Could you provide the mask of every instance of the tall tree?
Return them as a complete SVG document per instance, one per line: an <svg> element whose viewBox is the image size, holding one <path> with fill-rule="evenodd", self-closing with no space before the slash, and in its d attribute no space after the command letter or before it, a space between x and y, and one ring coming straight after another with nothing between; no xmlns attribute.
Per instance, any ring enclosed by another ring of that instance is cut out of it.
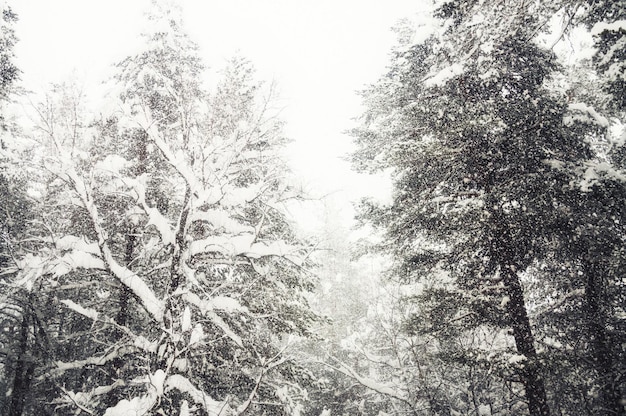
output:
<svg viewBox="0 0 626 416"><path fill-rule="evenodd" d="M0 281L5 288L0 297L0 319L1 325L0 352L0 395L0 412L12 416L21 415L25 407L36 363L33 342L38 325L32 297L22 291L12 289L6 285L9 275L5 271L13 265L13 260L20 251L20 241L24 240L25 232L30 215L30 202L25 193L26 186L24 178L19 171L19 156L15 148L17 132L15 126L11 125L5 113L7 104L12 98L21 72L14 63L14 47L17 41L13 25L17 20L17 16L8 5L3 3L0 7L0 190Z"/></svg>
<svg viewBox="0 0 626 416"><path fill-rule="evenodd" d="M392 168L395 190L393 203L387 208L364 203L361 216L388 233L381 249L396 258L394 274L408 282L430 275L435 277L415 295L420 311L408 328L413 333L436 333L459 337L475 328L509 329L514 350L508 365L523 386L530 415L549 415L548 398L541 361L522 281L533 264L545 260L552 252L553 242L566 234L572 202L578 196L576 168L592 158L591 148L583 140L590 130L580 123L562 123L571 110L564 96L553 93L548 86L558 67L554 54L534 41L536 35L562 6L567 12L568 2L540 3L518 2L504 10L498 2L472 2L448 1L435 12L444 24L437 34L418 44L406 44L396 50L389 74L365 93L366 112L363 127L354 131L359 148L354 158L357 169L369 170Z"/></svg>
<svg viewBox="0 0 626 416"><path fill-rule="evenodd" d="M570 237L558 250L561 264L569 264L573 273L568 282L578 293L582 293L580 305L570 313L579 320L570 327L578 329L571 331L561 329L560 333L578 340L584 359L577 364L581 367L589 367L591 389L597 392L585 398L589 413L624 415L626 411L623 400L623 372L625 329L620 317L626 295L620 272L624 266L624 196L626 185L624 173L624 84L625 70L623 46L626 41L625 2L590 1L582 4L578 13L569 17L573 22L585 24L596 42L590 69L592 82L579 80L577 91L569 91L571 116L566 119L566 124L575 119L585 126L587 140L593 144L594 156L580 171L580 190L572 207ZM581 329L580 322L585 322Z"/></svg>

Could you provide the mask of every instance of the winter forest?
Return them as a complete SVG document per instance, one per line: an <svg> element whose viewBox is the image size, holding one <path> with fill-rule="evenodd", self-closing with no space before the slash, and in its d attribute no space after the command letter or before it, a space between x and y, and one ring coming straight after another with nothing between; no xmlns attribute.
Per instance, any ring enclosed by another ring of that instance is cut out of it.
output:
<svg viewBox="0 0 626 416"><path fill-rule="evenodd" d="M320 197L309 195L288 167L284 150L289 142L273 82L258 77L251 59L234 55L215 82L206 83L206 65L171 2L154 0L145 15L148 30L140 33L141 49L112 66L106 97L88 95L71 81L33 92L21 84L24 73L15 60L20 15L3 2L0 30L0 415L162 415L383 416L626 415L626 0L434 0L428 29L407 18L392 28L397 40L388 53L387 68L358 92L363 108L349 134L355 149L345 156L355 172L389 178L390 200L364 198L354 202L355 221L347 225L329 209L316 233L304 232L293 211L321 211Z"/></svg>

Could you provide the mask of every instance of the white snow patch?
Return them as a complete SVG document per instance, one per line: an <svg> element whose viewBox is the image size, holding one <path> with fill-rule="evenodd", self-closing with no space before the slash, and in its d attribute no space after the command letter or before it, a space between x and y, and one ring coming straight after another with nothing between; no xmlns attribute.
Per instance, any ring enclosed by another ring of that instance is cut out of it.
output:
<svg viewBox="0 0 626 416"><path fill-rule="evenodd" d="M150 375L149 379L150 383L156 390L158 396L162 396L164 391L164 384L166 376L165 372L161 369L158 369L155 373Z"/></svg>
<svg viewBox="0 0 626 416"><path fill-rule="evenodd" d="M181 328L184 333L190 329L191 329L191 311L189 307L190 306L186 306L183 312L183 314L181 320Z"/></svg>
<svg viewBox="0 0 626 416"><path fill-rule="evenodd" d="M202 342L205 337L204 331L202 325L199 323L194 326L194 327L191 333L189 341L189 345L193 345Z"/></svg>
<svg viewBox="0 0 626 416"><path fill-rule="evenodd" d="M479 13L474 14L471 21L466 25L469 26L469 27L482 24L485 20L485 16L484 14L479 12Z"/></svg>
<svg viewBox="0 0 626 416"><path fill-rule="evenodd" d="M492 415L491 408L489 405L484 404L480 404L478 407L478 415L481 416L490 416Z"/></svg>
<svg viewBox="0 0 626 416"><path fill-rule="evenodd" d="M226 256L231 256L233 257L246 252L249 251L252 244L255 238L255 234L249 233L251 234L245 234L233 236L212 236L204 239L193 241L190 245L189 249L191 256L207 252L216 252L224 254Z"/></svg>
<svg viewBox="0 0 626 416"><path fill-rule="evenodd" d="M252 201L264 192L262 189L264 185L263 183L258 183L249 186L245 188L237 188L228 186L224 187L224 192L223 199L220 201L222 205L227 206L243 206L248 203Z"/></svg>
<svg viewBox="0 0 626 416"><path fill-rule="evenodd" d="M598 163L587 163L587 168L580 183L581 190L584 192L589 192L594 185L599 182L600 178L605 178L622 182L626 182L626 173L623 172L617 169L607 162L600 162Z"/></svg>
<svg viewBox="0 0 626 416"><path fill-rule="evenodd" d="M573 112L578 112L574 114L568 115L564 117L564 123L567 125L571 125L575 121L589 122L599 125L597 126L608 128L610 124L608 119L597 112L593 107L588 105L584 103L573 103L568 105L568 109Z"/></svg>
<svg viewBox="0 0 626 416"><path fill-rule="evenodd" d="M248 311L235 300L227 297L217 297L217 305L214 303L216 299L201 299L198 295L191 293L187 293L185 296L188 301L199 308L203 315L210 319L212 323L221 329L224 333L227 336L236 343L239 347L243 348L243 342L240 336L233 331L229 326L215 311L220 309L218 306L233 308L225 311L231 312L236 310L239 311L244 312ZM204 333L200 332L196 337L202 337Z"/></svg>
<svg viewBox="0 0 626 416"><path fill-rule="evenodd" d="M152 353L156 353L158 345L158 343L156 342L151 342L147 339L144 337L140 335L141 336L137 336L134 340L134 346L138 347L144 351Z"/></svg>
<svg viewBox="0 0 626 416"><path fill-rule="evenodd" d="M106 267L102 260L89 253L74 250L62 256L54 266L52 270L55 276L59 277L79 268L88 269L97 269L104 270Z"/></svg>
<svg viewBox="0 0 626 416"><path fill-rule="evenodd" d="M117 175L121 171L129 166L130 162L123 158L122 156L114 154L115 155L108 155L105 159L98 162L94 167L94 169L113 173Z"/></svg>
<svg viewBox="0 0 626 416"><path fill-rule="evenodd" d="M493 41L487 41L489 42L485 42L480 45L480 50L486 55L488 55L492 53L494 49L494 46Z"/></svg>
<svg viewBox="0 0 626 416"><path fill-rule="evenodd" d="M96 242L87 242L84 237L79 237L71 235L65 235L56 241L56 247L58 250L65 251L76 250L97 255L100 254L100 250Z"/></svg>
<svg viewBox="0 0 626 416"><path fill-rule="evenodd" d="M225 232L234 234L249 233L254 232L254 228L250 226L242 224L235 220L233 220L227 212L223 210L213 209L195 212L192 217L192 221L197 220L206 221L212 225L216 229L223 229Z"/></svg>
<svg viewBox="0 0 626 416"><path fill-rule="evenodd" d="M261 257L274 256L285 257L297 264L300 264L299 256L296 255L299 250L299 247L286 243L280 240L269 242L260 242L252 245L249 252L245 253L247 257L257 259Z"/></svg>
<svg viewBox="0 0 626 416"><path fill-rule="evenodd" d="M623 146L626 142L626 126L619 122L615 122L609 130L609 135L608 139L611 144L617 146Z"/></svg>
<svg viewBox="0 0 626 416"><path fill-rule="evenodd" d="M63 304L69 308L74 311L95 321L98 319L98 312L95 310L90 308L86 308L68 299L59 301Z"/></svg>
<svg viewBox="0 0 626 416"><path fill-rule="evenodd" d="M186 377L178 374L168 376L165 385L165 392L175 389L183 393L187 393L195 403L201 405L209 415L227 414L229 409L227 403L217 401L212 399L209 395L195 387Z"/></svg>
<svg viewBox="0 0 626 416"><path fill-rule="evenodd" d="M140 416L147 415L157 402L164 392L164 386L166 377L166 373L162 369L158 369L155 373L147 376L142 380L148 385L148 391L145 395L132 398L131 400L122 400L113 407L106 410L104 416L129 416L127 415Z"/></svg>
<svg viewBox="0 0 626 416"><path fill-rule="evenodd" d="M508 362L510 364L518 364L523 362L527 360L527 356L518 354L514 354L509 357Z"/></svg>
<svg viewBox="0 0 626 416"><path fill-rule="evenodd" d="M224 296L215 296L208 301L212 306L213 309L222 310L228 312L240 312L247 313L248 309L240 304L236 299L230 297Z"/></svg>
<svg viewBox="0 0 626 416"><path fill-rule="evenodd" d="M113 407L106 410L104 416L142 416L148 414L151 409L156 403L158 398L155 392L150 393L152 394L132 398L130 401L125 399L118 402L118 404Z"/></svg>
<svg viewBox="0 0 626 416"><path fill-rule="evenodd" d="M189 406L187 400L183 400L181 404L180 413L179 411L179 416L191 416L190 409L189 411Z"/></svg>
<svg viewBox="0 0 626 416"><path fill-rule="evenodd" d="M188 301L199 308L202 313L209 311L220 310L231 313L234 312L248 313L248 309L239 303L236 299L226 296L217 296L206 299L202 299L196 294L189 292L185 296Z"/></svg>
<svg viewBox="0 0 626 416"><path fill-rule="evenodd" d="M433 76L424 81L424 85L428 87L441 86L450 79L454 77L463 73L464 69L462 65L455 63L443 69Z"/></svg>
<svg viewBox="0 0 626 416"><path fill-rule="evenodd" d="M222 318L212 311L208 311L204 314L217 326L233 341L241 348L243 348L243 342L240 336L235 333Z"/></svg>
<svg viewBox="0 0 626 416"><path fill-rule="evenodd" d="M601 22L595 23L591 30L591 35L598 35L605 31L618 31L622 30L626 31L626 20L618 20L612 23Z"/></svg>
<svg viewBox="0 0 626 416"><path fill-rule="evenodd" d="M146 225L153 225L158 231L161 236L162 242L166 245L175 242L175 234L169 220L158 211L158 209L145 205L144 208L149 217L148 221Z"/></svg>

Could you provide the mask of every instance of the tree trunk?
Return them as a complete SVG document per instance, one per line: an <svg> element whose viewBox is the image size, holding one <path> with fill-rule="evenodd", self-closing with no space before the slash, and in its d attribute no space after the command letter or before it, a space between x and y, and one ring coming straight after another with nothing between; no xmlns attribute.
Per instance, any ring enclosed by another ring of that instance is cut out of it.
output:
<svg viewBox="0 0 626 416"><path fill-rule="evenodd" d="M507 311L510 318L510 322L518 353L526 357L522 367L519 372L524 386L530 414L532 416L547 416L551 413L549 411L543 378L541 374L536 351L534 345L534 339L525 305L523 291L517 272L509 266L501 268L502 277L506 286L506 292L509 297L507 305Z"/></svg>
<svg viewBox="0 0 626 416"><path fill-rule="evenodd" d="M118 325L125 326L129 323L129 302L132 294L126 285L120 285L119 292L119 300L118 309L115 320ZM126 242L124 258L124 263L127 268L131 269L131 263L133 259L137 239L135 226L129 225L126 234ZM124 358L117 357L111 361L111 367L109 370L109 376L110 380L114 380L118 379L120 370L124 364ZM117 404L119 398L116 390L113 389L107 393L105 400L106 407L111 407Z"/></svg>
<svg viewBox="0 0 626 416"><path fill-rule="evenodd" d="M610 338L606 328L606 316L601 305L601 295L596 278L598 273L595 267L588 265L585 291L586 313L588 319L587 324L592 346L593 362L596 369L597 378L596 383L600 391L600 404L603 414L614 416L626 416L626 411L621 402L621 395L618 382L619 376L613 357L613 351L610 344Z"/></svg>
<svg viewBox="0 0 626 416"><path fill-rule="evenodd" d="M131 294L129 289L124 285L120 285L119 302L119 309L116 318L116 322L121 326L125 326L128 322L129 315L128 312L129 302ZM126 238L126 243L124 260L126 267L132 270L131 263L133 259L136 243L135 227L131 226L128 227Z"/></svg>
<svg viewBox="0 0 626 416"><path fill-rule="evenodd" d="M34 370L34 365L28 356L29 316L27 311L24 311L21 325L18 357L16 364L11 397L7 414L7 416L21 416L23 412L26 401L26 397L31 383Z"/></svg>
<svg viewBox="0 0 626 416"><path fill-rule="evenodd" d="M530 416L549 416L550 414L544 382L534 343L534 338L526 308L523 290L518 274L518 269L522 269L521 260L525 257L524 246L518 242L515 244L511 233L513 225L509 224L502 211L495 206L490 209L493 224L491 244L491 252L498 265L505 288L505 292L508 297L506 308L514 338L517 352L525 357L518 372L525 390Z"/></svg>

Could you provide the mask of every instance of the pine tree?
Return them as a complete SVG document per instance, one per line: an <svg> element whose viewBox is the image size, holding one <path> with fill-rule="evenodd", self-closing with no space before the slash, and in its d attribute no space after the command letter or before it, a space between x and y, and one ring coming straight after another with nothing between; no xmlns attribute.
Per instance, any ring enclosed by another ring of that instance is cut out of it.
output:
<svg viewBox="0 0 626 416"><path fill-rule="evenodd" d="M625 210L623 199L625 183L623 179L623 123L624 115L623 89L624 61L620 46L624 41L624 2L601 2L582 3L576 13L569 16L572 25L585 24L595 41L595 52L591 62L582 62L576 70L568 75L572 84L567 93L570 113L563 121L570 126L575 125L585 133L585 140L592 144L593 158L579 168L578 191L569 202L570 220L562 226L565 235L555 253L554 266L541 265L552 273L545 281L557 289L548 298L556 299L551 302L539 301L546 306L539 325L550 334L546 339L550 350L555 356L551 358L554 367L568 368L551 383L563 393L555 393L555 404L572 412L581 412L583 408L589 414L624 414L623 397L624 393L621 380L625 333L620 317L626 293L618 271L624 266L623 218ZM587 378L580 378L581 371L590 374Z"/></svg>
<svg viewBox="0 0 626 416"><path fill-rule="evenodd" d="M576 176L575 169L560 168L578 166L591 158L591 148L582 140L587 131L579 125L563 125L563 120L569 111L565 97L552 93L546 85L558 69L554 54L532 42L537 31L561 5L520 4L503 24L503 11L496 3L446 2L436 13L445 23L444 29L424 42L398 49L388 75L364 94L367 110L363 127L353 132L360 147L354 158L357 169L393 169L395 193L391 207L378 207L369 203L363 205L361 216L386 231L387 238L380 248L395 258L394 274L407 282L433 277L415 296L420 311L408 328L410 333L437 334L442 343L464 336L479 328L510 331L512 339L508 369L524 389L530 415L549 415L544 373L524 292L524 279L533 264L550 256L553 242L565 233L571 201L579 192L571 186Z"/></svg>

